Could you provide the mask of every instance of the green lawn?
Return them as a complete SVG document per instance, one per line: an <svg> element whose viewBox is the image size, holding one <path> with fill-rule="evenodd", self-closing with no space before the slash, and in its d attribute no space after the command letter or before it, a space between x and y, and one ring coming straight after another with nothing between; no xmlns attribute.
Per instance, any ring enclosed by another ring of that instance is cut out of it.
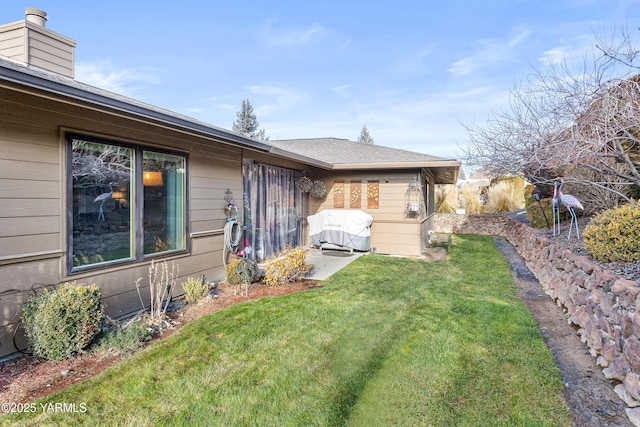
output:
<svg viewBox="0 0 640 427"><path fill-rule="evenodd" d="M0 423L25 425L150 426L165 425L238 426L570 426L569 415L561 397L562 384L558 370L535 323L517 296L507 262L488 237L455 236L447 263L432 263L373 255L361 257L327 281L325 288L240 304L196 320L167 339L153 345L98 376L37 402L37 414L14 414L0 417ZM40 404L73 403L87 411L77 413L43 412Z"/></svg>

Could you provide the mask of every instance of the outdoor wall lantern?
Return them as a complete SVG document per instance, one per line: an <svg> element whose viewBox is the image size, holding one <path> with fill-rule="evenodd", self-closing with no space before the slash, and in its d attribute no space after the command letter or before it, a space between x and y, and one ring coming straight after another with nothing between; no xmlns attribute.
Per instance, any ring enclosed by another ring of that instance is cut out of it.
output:
<svg viewBox="0 0 640 427"><path fill-rule="evenodd" d="M422 187L419 181L409 182L408 188L406 194L406 211L407 215L413 216L418 215L421 211L421 203Z"/></svg>

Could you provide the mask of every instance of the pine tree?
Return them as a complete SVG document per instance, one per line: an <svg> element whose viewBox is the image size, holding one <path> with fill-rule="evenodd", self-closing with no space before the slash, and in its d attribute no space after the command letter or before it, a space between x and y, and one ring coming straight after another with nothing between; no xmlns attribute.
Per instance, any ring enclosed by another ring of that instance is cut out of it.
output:
<svg viewBox="0 0 640 427"><path fill-rule="evenodd" d="M364 125L361 131L361 133L357 141L358 142L366 144L372 144L375 142L374 141L369 132L366 126L367 125Z"/></svg>
<svg viewBox="0 0 640 427"><path fill-rule="evenodd" d="M232 130L238 133L267 142L269 139L264 129L259 130L259 123L255 114L252 106L248 99L242 100L241 110L237 112L237 118L233 124Z"/></svg>

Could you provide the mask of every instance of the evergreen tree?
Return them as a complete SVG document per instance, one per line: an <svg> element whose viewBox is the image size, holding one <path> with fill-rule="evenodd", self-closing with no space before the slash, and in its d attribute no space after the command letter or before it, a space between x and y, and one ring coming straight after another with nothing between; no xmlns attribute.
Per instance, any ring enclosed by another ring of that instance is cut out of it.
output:
<svg viewBox="0 0 640 427"><path fill-rule="evenodd" d="M357 141L358 142L368 144L372 144L375 142L374 141L369 132L366 126L367 125L364 125L361 131L361 133Z"/></svg>
<svg viewBox="0 0 640 427"><path fill-rule="evenodd" d="M258 122L252 106L248 99L242 100L241 110L237 112L237 119L233 122L232 130L252 138L255 138L264 141L268 141L269 139L264 129L259 130L259 122Z"/></svg>

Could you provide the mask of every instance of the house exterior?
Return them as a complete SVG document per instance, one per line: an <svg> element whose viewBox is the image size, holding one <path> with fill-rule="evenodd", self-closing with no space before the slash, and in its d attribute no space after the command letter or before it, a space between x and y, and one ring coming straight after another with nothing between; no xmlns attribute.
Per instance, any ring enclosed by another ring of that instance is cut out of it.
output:
<svg viewBox="0 0 640 427"><path fill-rule="evenodd" d="M434 184L455 184L461 162L455 160L371 144L365 144L338 138L314 138L310 139L282 140L270 141L275 147L331 164L331 169L314 170L314 178L323 181L328 194L322 199L309 198L309 213L314 214L326 209L360 209L373 217L370 246L378 253L418 256L425 250L434 212Z"/></svg>
<svg viewBox="0 0 640 427"><path fill-rule="evenodd" d="M334 184L344 179L345 185L378 179L381 202L374 219L382 223L372 230L388 233L374 241L380 246L397 229L425 229L432 204L432 194L426 189L439 179L455 180L459 163L446 160L448 172L422 158L414 164L405 160L388 169L383 163L368 162L362 168L285 147L286 143L269 144L73 80L73 51L76 42L45 28L46 14L36 9L27 9L27 20L0 26L0 357L24 348L19 319L20 305L40 288L67 282L94 283L101 287L106 313L115 318L141 310L140 293L143 301L148 301L147 272L152 261L165 261L178 265L178 284L190 277L224 278L225 226L230 218L229 205L235 206L234 218L262 237L262 257L286 244L306 244L305 217L327 206L335 206ZM403 211L400 194L416 175L423 185L419 218L402 218L396 225L390 217ZM325 199L310 199L295 187L304 174L324 181L330 189ZM411 253L419 253L419 244L400 244L388 250L393 253L411 247ZM397 199L393 208L386 206L392 191ZM276 217L263 216L262 212L276 213ZM136 280L141 278L142 286L136 288Z"/></svg>

